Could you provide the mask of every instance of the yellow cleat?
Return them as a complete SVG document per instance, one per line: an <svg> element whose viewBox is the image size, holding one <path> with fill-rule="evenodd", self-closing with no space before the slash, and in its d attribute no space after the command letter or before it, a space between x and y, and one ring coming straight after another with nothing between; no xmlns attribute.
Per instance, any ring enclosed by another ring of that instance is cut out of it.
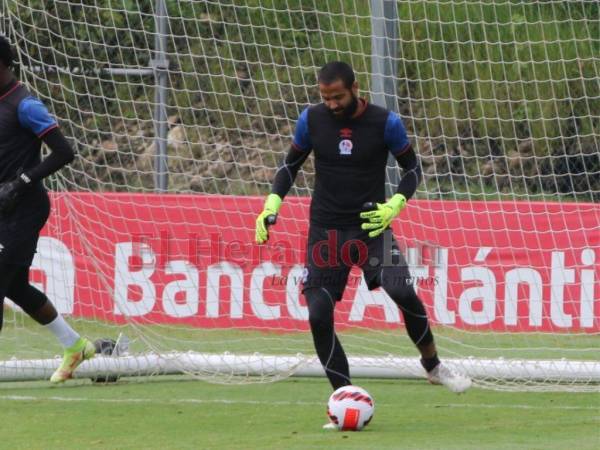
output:
<svg viewBox="0 0 600 450"><path fill-rule="evenodd" d="M52 375L50 379L51 383L61 383L72 377L75 370L83 361L93 358L96 352L95 347L90 341L84 338L80 338L72 347L65 349L63 359L61 364L58 368Z"/></svg>

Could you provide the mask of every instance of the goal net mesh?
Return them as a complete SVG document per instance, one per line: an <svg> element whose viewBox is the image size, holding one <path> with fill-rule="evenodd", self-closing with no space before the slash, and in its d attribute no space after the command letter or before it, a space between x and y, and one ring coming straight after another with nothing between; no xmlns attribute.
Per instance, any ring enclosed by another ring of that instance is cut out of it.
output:
<svg viewBox="0 0 600 450"><path fill-rule="evenodd" d="M31 275L78 331L92 338L130 338L128 353L141 365L144 359L172 360L182 370L219 383L270 380L296 373L316 361L307 322L307 310L300 291L314 169L312 155L301 169L265 248L253 245L254 221L277 168L290 145L297 118L306 106L320 101L316 79L319 67L331 60L346 60L355 69L361 96L371 100L382 94L373 83L374 2L351 0L262 0L166 1L164 13L151 1L123 0L57 1L3 0L3 29L18 50L18 76L49 107L76 151L75 162L47 181L54 209L42 237ZM393 226L430 317L441 357L473 375L478 385L499 389L596 389L599 376L600 280L600 11L597 1L399 1L392 56L394 101L422 165L425 181ZM353 364L394 371L418 356L404 329L401 314L382 291L368 291L359 271L354 271L336 315L340 338ZM43 360L61 352L49 334L7 301L0 359ZM165 189L156 189L161 180L160 149L166 148ZM205 364L184 368L182 353ZM422 377L418 364L409 370Z"/></svg>

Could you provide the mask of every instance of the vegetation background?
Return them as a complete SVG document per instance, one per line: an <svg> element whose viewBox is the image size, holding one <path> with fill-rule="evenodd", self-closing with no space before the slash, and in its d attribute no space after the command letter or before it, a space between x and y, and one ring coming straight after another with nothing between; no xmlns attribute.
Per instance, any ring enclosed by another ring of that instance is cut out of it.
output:
<svg viewBox="0 0 600 450"><path fill-rule="evenodd" d="M420 154L427 182L418 195L424 198L499 198L600 201L600 78L600 3L593 1L568 1L524 2L520 0L461 2L442 0L414 1L399 0L398 78L396 86L400 112ZM168 17L170 190L231 194L255 194L267 191L274 169L288 147L298 115L307 104L319 101L315 78L318 68L327 61L340 58L353 64L366 96L370 87L371 29L369 2L354 0L224 0L208 2L167 0ZM110 75L104 68L148 67L153 57L155 22L154 1L98 0L93 2L27 1L6 0L11 31L21 52L22 75L50 104L78 145L80 156L66 180L69 189L146 191L153 189L153 77ZM297 183L296 195L308 195L313 173L309 163Z"/></svg>

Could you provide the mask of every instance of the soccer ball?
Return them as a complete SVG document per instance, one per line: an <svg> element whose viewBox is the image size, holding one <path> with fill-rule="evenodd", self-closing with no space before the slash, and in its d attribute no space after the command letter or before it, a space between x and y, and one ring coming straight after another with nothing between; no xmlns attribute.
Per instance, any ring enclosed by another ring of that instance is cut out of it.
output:
<svg viewBox="0 0 600 450"><path fill-rule="evenodd" d="M367 391L357 386L349 385L337 389L330 397L328 403L328 415L332 423L336 425L339 430L348 431L358 431L365 427L371 420L374 412L374 403L372 398Z"/></svg>

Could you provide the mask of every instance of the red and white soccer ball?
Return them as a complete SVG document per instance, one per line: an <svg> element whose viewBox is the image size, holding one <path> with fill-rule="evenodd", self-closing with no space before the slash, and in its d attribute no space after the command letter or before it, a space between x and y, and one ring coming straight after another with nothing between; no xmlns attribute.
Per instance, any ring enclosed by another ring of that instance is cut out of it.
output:
<svg viewBox="0 0 600 450"><path fill-rule="evenodd" d="M328 403L328 415L332 423L336 425L339 430L348 431L359 431L365 427L372 419L374 411L374 403L372 398L367 391L357 386L350 385L339 388L330 396Z"/></svg>

